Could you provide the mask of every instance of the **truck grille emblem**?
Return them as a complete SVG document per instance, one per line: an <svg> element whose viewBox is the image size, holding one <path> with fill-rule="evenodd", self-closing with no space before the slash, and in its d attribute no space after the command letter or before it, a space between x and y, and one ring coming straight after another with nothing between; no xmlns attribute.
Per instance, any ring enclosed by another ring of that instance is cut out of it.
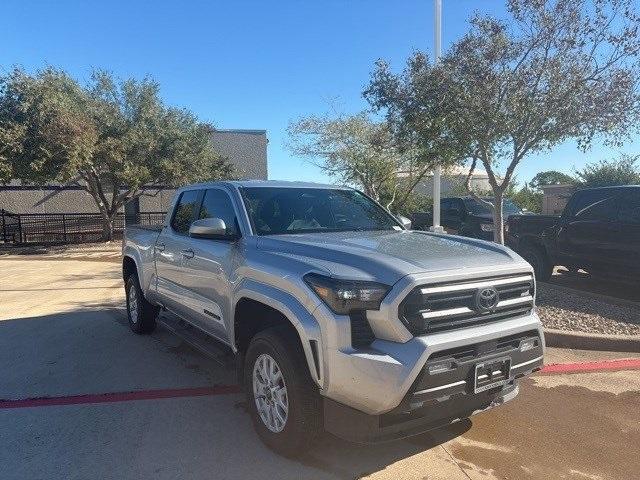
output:
<svg viewBox="0 0 640 480"><path fill-rule="evenodd" d="M487 287L478 290L476 294L475 299L476 309L481 312L488 312L494 310L498 304L499 300L499 295L497 290L493 287Z"/></svg>

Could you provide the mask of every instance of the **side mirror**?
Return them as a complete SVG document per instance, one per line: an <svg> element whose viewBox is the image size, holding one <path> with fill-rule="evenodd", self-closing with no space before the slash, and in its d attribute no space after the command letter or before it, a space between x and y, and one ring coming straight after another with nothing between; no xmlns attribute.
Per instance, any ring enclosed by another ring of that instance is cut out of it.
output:
<svg viewBox="0 0 640 480"><path fill-rule="evenodd" d="M397 217L398 219L402 224L405 229L410 230L412 226L412 221L406 217L402 216L403 215L398 215Z"/></svg>
<svg viewBox="0 0 640 480"><path fill-rule="evenodd" d="M189 236L196 238L218 238L227 236L226 226L224 221L219 218L207 218L194 221L189 228Z"/></svg>

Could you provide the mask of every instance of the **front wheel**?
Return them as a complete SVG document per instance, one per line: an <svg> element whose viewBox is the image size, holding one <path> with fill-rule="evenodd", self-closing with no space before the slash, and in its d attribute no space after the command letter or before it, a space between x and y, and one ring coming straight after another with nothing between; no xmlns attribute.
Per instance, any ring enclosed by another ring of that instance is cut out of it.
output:
<svg viewBox="0 0 640 480"><path fill-rule="evenodd" d="M322 429L322 405L317 388L310 377L306 362L297 337L286 329L272 328L257 334L252 340L248 348L244 364L244 384L248 408L255 428L264 443L273 450L286 456L292 456L310 448Z"/></svg>

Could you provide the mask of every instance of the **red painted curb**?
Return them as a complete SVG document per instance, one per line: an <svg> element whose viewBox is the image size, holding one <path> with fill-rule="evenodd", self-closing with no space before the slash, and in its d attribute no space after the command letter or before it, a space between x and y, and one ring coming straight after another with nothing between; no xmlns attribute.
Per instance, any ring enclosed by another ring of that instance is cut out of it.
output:
<svg viewBox="0 0 640 480"><path fill-rule="evenodd" d="M594 362L574 363L550 364L543 367L541 371L543 373L554 373L558 374L567 373L592 372L600 371L623 370L631 370L640 369L640 358L628 359L601 361Z"/></svg>
<svg viewBox="0 0 640 480"><path fill-rule="evenodd" d="M0 409L7 409L37 407L65 405L111 403L129 401L172 398L222 395L236 393L240 391L238 385L218 385L220 386L192 388L148 390L129 392L115 392L111 393L68 396L32 398L13 400L0 400Z"/></svg>
<svg viewBox="0 0 640 480"><path fill-rule="evenodd" d="M100 394L92 394L69 396L32 398L11 400L0 400L0 410L7 409L68 405L111 403L131 401L187 397L212 396L239 393L241 388L236 385L220 385L211 387L148 390L128 392L116 392ZM555 374L619 370L631 370L640 369L640 358L631 359L578 363L551 364L543 367L540 373Z"/></svg>

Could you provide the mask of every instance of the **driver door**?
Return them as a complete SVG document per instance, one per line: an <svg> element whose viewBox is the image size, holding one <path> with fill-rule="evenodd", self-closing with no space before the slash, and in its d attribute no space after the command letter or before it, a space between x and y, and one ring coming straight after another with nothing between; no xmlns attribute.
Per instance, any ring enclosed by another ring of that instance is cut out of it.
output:
<svg viewBox="0 0 640 480"><path fill-rule="evenodd" d="M190 246L191 241L188 234L191 223L195 220L200 204L203 190L186 190L180 194L169 225L165 226L158 237L155 247L156 251L155 255L157 279L157 291L164 305L171 311L185 319L189 317L190 312L189 299L185 286L189 279L195 272L191 271L189 260L195 254Z"/></svg>

